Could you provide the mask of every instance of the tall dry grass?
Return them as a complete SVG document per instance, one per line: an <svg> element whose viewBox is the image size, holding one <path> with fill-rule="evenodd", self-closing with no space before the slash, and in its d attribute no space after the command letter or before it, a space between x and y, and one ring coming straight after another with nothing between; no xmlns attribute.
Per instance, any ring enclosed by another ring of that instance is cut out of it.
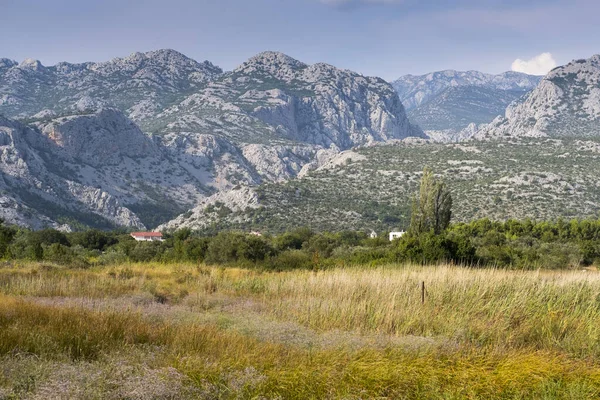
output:
<svg viewBox="0 0 600 400"><path fill-rule="evenodd" d="M449 266L426 267L393 265L376 268L345 268L319 272L297 271L277 273L187 265L134 264L87 270L72 270L49 265L26 264L0 268L0 364L12 366L0 370L0 397L34 397L54 387L69 387L71 398L122 398L124 383L153 376L156 382L176 382L177 392L165 390L171 383L135 387L144 396L151 398L151 390L171 398L344 398L595 398L600 396L600 332L600 275L595 272L524 272L468 269ZM98 371L86 379L97 384L97 392L73 376L72 370ZM111 381L116 364L128 371L121 380ZM421 281L427 288L425 303L421 304ZM371 337L386 338L383 343L359 339ZM265 334L283 328L283 335ZM22 376L33 377L24 386Z"/></svg>

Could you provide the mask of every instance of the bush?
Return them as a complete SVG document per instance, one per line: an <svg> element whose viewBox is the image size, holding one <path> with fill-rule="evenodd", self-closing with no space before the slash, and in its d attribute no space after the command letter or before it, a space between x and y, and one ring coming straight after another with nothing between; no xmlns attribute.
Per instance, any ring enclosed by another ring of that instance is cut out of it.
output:
<svg viewBox="0 0 600 400"><path fill-rule="evenodd" d="M375 264L387 262L394 261L394 256L391 251L389 247L378 247L374 248L366 247L360 247L354 249L352 253L348 259L349 262L355 264Z"/></svg>
<svg viewBox="0 0 600 400"><path fill-rule="evenodd" d="M87 230L89 231L79 232L73 233L69 235L69 239L72 245L79 245L86 249L104 251L108 247L118 243L118 240L113 235L97 230Z"/></svg>
<svg viewBox="0 0 600 400"><path fill-rule="evenodd" d="M295 250L288 250L280 253L268 261L267 266L270 269L280 271L284 270L299 269L310 269L313 267L313 263L312 259L306 252L299 250L293 249Z"/></svg>
<svg viewBox="0 0 600 400"><path fill-rule="evenodd" d="M29 232L28 236L29 236L28 240L32 243L36 242L42 245L51 245L56 243L60 244L64 246L70 246L70 243L66 235L63 233L54 229L43 229L45 230L35 231Z"/></svg>
<svg viewBox="0 0 600 400"><path fill-rule="evenodd" d="M147 262L159 259L164 250L160 242L137 242L135 247L132 248L129 253L129 259L134 262Z"/></svg>
<svg viewBox="0 0 600 400"><path fill-rule="evenodd" d="M205 260L207 263L220 264L234 263L246 261L255 263L266 259L271 256L275 255L275 252L271 245L262 237L235 232L221 232L211 240L207 247Z"/></svg>
<svg viewBox="0 0 600 400"><path fill-rule="evenodd" d="M58 243L54 243L43 248L43 259L57 264L70 266L73 267L84 268L89 266L89 263L83 258L76 255L72 249L68 247Z"/></svg>
<svg viewBox="0 0 600 400"><path fill-rule="evenodd" d="M462 261L458 258L465 258L472 251L468 248L468 244L461 242L461 256L459 257L459 246L444 234L436 235L432 232L417 235L407 234L398 240L397 247L395 251L395 259L399 261L406 261L423 264L457 261Z"/></svg>
<svg viewBox="0 0 600 400"><path fill-rule="evenodd" d="M100 256L99 263L103 265L110 265L121 264L125 263L129 261L129 257L124 253L119 251L113 250L109 250Z"/></svg>
<svg viewBox="0 0 600 400"><path fill-rule="evenodd" d="M549 269L578 268L582 263L584 258L580 249L576 244L570 243L542 243L537 251L539 255L539 268Z"/></svg>
<svg viewBox="0 0 600 400"><path fill-rule="evenodd" d="M311 237L308 241L303 244L302 248L306 251L311 254L318 254L322 258L327 258L331 257L334 249L340 246L341 242L334 235L325 233L327 234L317 234Z"/></svg>
<svg viewBox="0 0 600 400"><path fill-rule="evenodd" d="M3 225L3 221L0 217L0 258L4 258L8 254L8 250L10 245L17 233L16 229L12 227L8 227Z"/></svg>
<svg viewBox="0 0 600 400"><path fill-rule="evenodd" d="M194 262L201 262L205 259L210 242L210 238L189 238L184 242L183 246L183 250L186 260Z"/></svg>
<svg viewBox="0 0 600 400"><path fill-rule="evenodd" d="M301 249L304 243L310 240L310 238L315 234L308 228L300 228L291 232L287 232L275 237L273 241L274 247L277 251L282 251L290 249Z"/></svg>

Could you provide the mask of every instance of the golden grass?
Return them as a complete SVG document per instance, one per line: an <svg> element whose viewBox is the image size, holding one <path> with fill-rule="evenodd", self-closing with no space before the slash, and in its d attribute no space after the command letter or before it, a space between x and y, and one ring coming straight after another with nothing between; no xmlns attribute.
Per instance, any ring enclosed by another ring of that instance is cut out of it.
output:
<svg viewBox="0 0 600 400"><path fill-rule="evenodd" d="M548 272L524 272L468 269L449 266L427 267L393 265L376 268L344 268L318 272L299 271L276 273L186 265L134 264L87 270L71 270L53 266L26 264L0 269L0 355L15 368L38 378L26 391L8 371L0 376L0 393L33 395L55 376L52 371L69 367L108 369L119 363L138 365L141 371L174 369L186 379L176 397L204 398L399 398L596 398L600 396L600 274L594 271ZM58 362L46 374L31 374L20 357L39 357L39 366ZM103 385L99 398L115 396L115 386ZM425 305L420 302L420 283L425 280L427 291ZM145 357L133 356L141 351Z"/></svg>

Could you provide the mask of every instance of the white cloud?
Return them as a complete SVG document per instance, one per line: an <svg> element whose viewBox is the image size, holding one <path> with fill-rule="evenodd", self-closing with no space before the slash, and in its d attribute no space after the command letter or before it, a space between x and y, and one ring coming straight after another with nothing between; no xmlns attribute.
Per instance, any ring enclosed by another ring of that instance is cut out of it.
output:
<svg viewBox="0 0 600 400"><path fill-rule="evenodd" d="M511 67L512 71L525 73L533 75L544 75L557 66L557 64L553 57L551 53L546 52L538 55L528 60L517 59L513 62Z"/></svg>

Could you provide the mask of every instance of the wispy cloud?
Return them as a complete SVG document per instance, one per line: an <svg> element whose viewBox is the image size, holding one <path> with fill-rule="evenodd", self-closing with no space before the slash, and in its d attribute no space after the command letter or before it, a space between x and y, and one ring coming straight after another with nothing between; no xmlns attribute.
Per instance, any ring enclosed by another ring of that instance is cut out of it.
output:
<svg viewBox="0 0 600 400"><path fill-rule="evenodd" d="M525 73L535 75L544 75L557 66L557 64L553 57L551 53L546 52L538 55L528 60L517 59L513 62L511 67L512 71Z"/></svg>

